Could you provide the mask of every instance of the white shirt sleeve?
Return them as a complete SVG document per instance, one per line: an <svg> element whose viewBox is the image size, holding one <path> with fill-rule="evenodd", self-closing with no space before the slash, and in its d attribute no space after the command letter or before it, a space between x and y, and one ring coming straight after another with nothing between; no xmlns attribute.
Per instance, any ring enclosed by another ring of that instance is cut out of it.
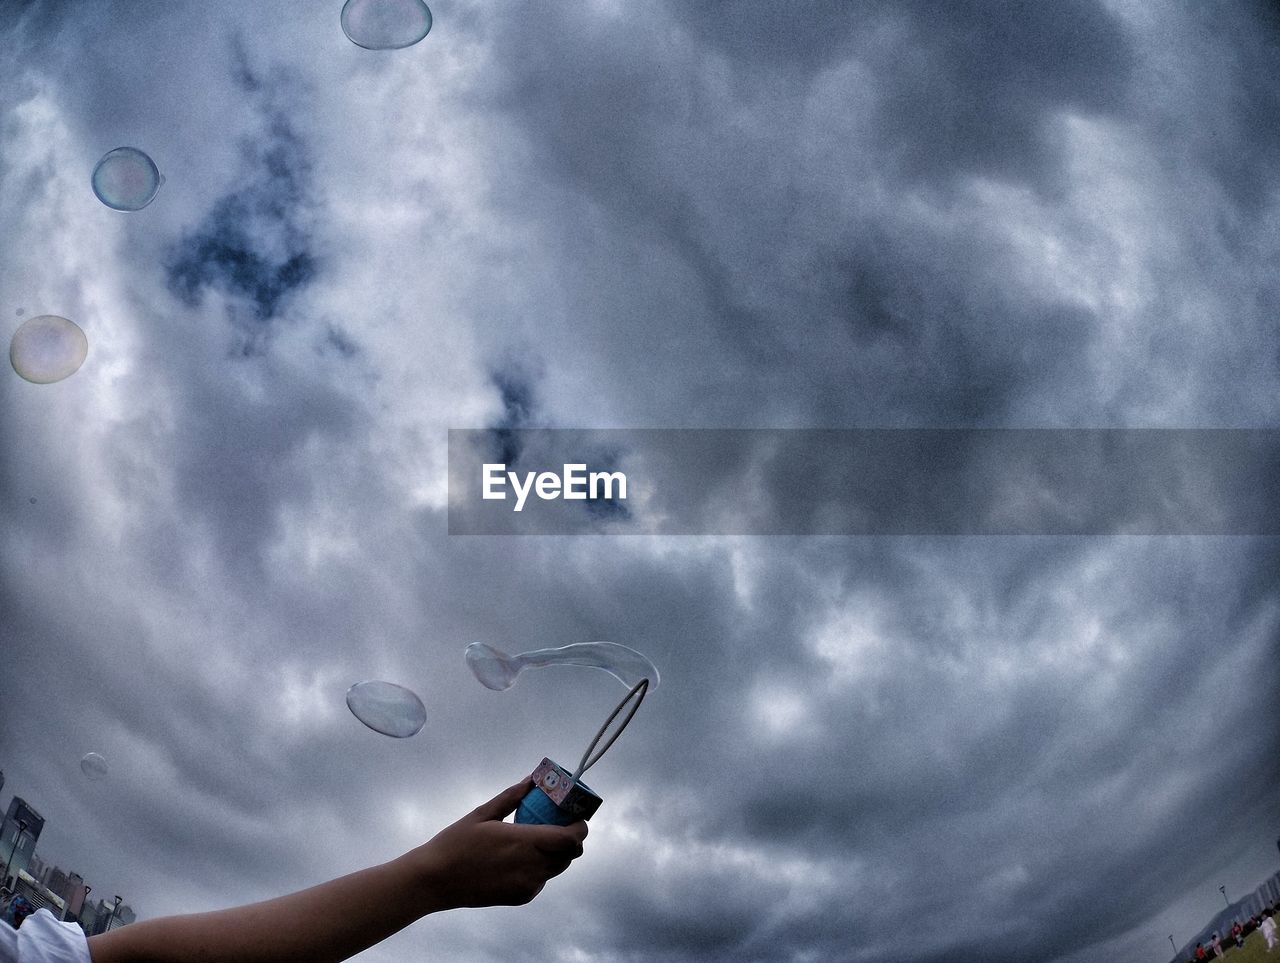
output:
<svg viewBox="0 0 1280 963"><path fill-rule="evenodd" d="M84 931L74 922L60 922L46 909L41 909L26 918L20 929L16 930L6 923L0 922L0 963L92 963Z"/></svg>

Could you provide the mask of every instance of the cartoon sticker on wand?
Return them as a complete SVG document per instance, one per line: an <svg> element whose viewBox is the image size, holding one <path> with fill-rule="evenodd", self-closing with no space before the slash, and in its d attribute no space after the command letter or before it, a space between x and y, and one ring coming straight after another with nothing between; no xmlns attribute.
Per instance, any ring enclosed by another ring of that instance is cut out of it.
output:
<svg viewBox="0 0 1280 963"><path fill-rule="evenodd" d="M573 773L545 757L533 774L534 786L520 803L515 815L515 822L563 825L590 818L604 800L580 781L583 774L600 759L627 726L650 688L656 688L659 680L658 671L651 661L633 649L612 642L589 642L532 651L512 657L485 643L471 643L465 653L467 663L479 681L488 688L499 691L510 687L524 668L554 665L584 665L604 670L629 687L628 693L609 716L585 751ZM629 710L604 744L598 746L614 721L629 706Z"/></svg>

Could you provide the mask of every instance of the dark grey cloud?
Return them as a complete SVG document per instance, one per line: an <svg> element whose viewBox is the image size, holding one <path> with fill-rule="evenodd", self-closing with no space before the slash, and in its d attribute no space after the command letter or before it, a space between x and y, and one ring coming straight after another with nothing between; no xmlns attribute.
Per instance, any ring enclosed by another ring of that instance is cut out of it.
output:
<svg viewBox="0 0 1280 963"><path fill-rule="evenodd" d="M606 638L648 653L664 679L590 780L605 799L582 860L528 907L433 917L366 958L738 960L1167 959L1166 931L1191 931L1210 910L1219 882L1244 890L1275 869L1277 608L1274 540L1237 538L459 538L445 534L446 427L1272 427L1276 420L1273 13L1264 3L1208 13L1170 4L927 4L442 6L423 45L381 57L347 43L336 14L290 4L27 3L0 28L12 91L0 109L0 217L20 241L0 251L0 318L59 306L90 333L90 362L61 386L1 381L0 769L49 821L39 848L151 916L277 894L401 852L548 756L571 762L622 693L604 673L540 670L499 694L473 683L460 655L471 640L519 649ZM147 149L168 179L152 207L125 218L96 206L86 183L96 157L125 142ZM410 684L428 705L429 725L411 741L378 738L346 713L342 692L365 677ZM110 779L87 783L75 763L91 747L108 757ZM773 478L774 513L796 478Z"/></svg>
<svg viewBox="0 0 1280 963"><path fill-rule="evenodd" d="M269 322L279 317L291 293L307 285L318 271L318 258L304 220L309 203L307 184L309 166L306 148L291 125L286 110L276 105L264 120L260 134L245 146L246 185L218 200L193 231L179 239L166 266L168 286L188 307L198 306L206 289L220 290L234 299L226 309L243 333L239 352L247 356L263 353ZM241 91L247 95L260 94L265 82L244 65L236 78Z"/></svg>
<svg viewBox="0 0 1280 963"><path fill-rule="evenodd" d="M949 4L815 3L783 9L759 2L672 4L668 11L713 49L724 53L742 75L764 70L766 82L811 83L816 74L844 60L866 58L872 67L876 91L875 148L888 176L940 186L973 175L1024 182L1045 190L1059 178L1062 151L1051 126L1058 113L1072 111L1114 115L1128 105L1134 54L1121 18L1093 0L1041 7L963 3Z"/></svg>
<svg viewBox="0 0 1280 963"><path fill-rule="evenodd" d="M865 188L878 183L944 208L979 178L1061 195L1064 115L1114 115L1127 103L1134 58L1121 23L1094 3L1012 12L956 6L843 5L839 15L812 5L782 11L758 5L672 7L673 26L651 31L640 13L604 20L539 9L511 17L497 37L505 70L491 75L494 95L526 136L540 177L584 200L536 215L563 218L556 245L598 279L623 252L599 254L601 237L582 228L605 216L611 236L642 247L632 305L607 305L585 277L580 323L608 311L632 349L619 358L648 355L678 393L704 383L708 389L681 407L713 424L751 423L894 424L944 415L948 424L997 424L1011 418L1026 386L1061 374L1070 380L1101 319L1077 303L1009 282L1003 239L941 219L926 225ZM695 333L714 342L694 349L707 363L692 369L682 348ZM572 60L554 54L564 37L577 37ZM513 210L539 209L538 200L510 197ZM728 371L752 370L752 381L720 381ZM708 61L695 55L703 42L724 56ZM821 28L823 45L808 39Z"/></svg>
<svg viewBox="0 0 1280 963"><path fill-rule="evenodd" d="M1280 154L1280 136L1275 132L1280 122L1280 96L1268 79L1280 65L1280 14L1273 3L1258 0L1221 13L1195 9L1188 18L1199 40L1232 54L1216 68L1229 73L1231 94L1220 103L1223 111L1209 127L1192 140L1221 189L1241 210L1254 215L1268 208L1276 185L1276 162ZM1178 124L1171 116L1168 122Z"/></svg>
<svg viewBox="0 0 1280 963"><path fill-rule="evenodd" d="M527 373L509 369L495 372L492 380L498 392L501 404L501 414L491 426L493 433L494 447L491 456L506 464L515 466L519 463L522 450L516 433L519 429L531 427L536 423L536 405L533 380Z"/></svg>
<svg viewBox="0 0 1280 963"><path fill-rule="evenodd" d="M936 183L977 176L1024 183L1041 190L1053 190L1059 182L1064 152L1056 142L1055 123L1064 112L1117 116L1128 105L1135 57L1120 17L1095 0L1031 7L974 3L948 4L944 11L929 3L916 3L899 31L893 23L887 31L901 37L875 47L871 57L885 92L880 100L879 125L883 161L899 176Z"/></svg>

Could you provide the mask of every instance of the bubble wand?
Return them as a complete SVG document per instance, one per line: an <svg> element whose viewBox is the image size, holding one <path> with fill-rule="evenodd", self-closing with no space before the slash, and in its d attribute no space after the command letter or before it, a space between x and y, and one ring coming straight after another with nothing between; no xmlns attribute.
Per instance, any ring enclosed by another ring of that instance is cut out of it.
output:
<svg viewBox="0 0 1280 963"><path fill-rule="evenodd" d="M598 731L584 752L574 773L570 775L567 770L545 756L532 775L534 785L521 801L516 811L514 821L518 823L564 825L591 818L604 800L581 781L581 776L605 754L633 718L648 691L649 679L645 678L631 688ZM611 725L628 703L632 703L629 711L610 737L598 751L594 751Z"/></svg>
<svg viewBox="0 0 1280 963"><path fill-rule="evenodd" d="M642 702L648 690L649 680L644 678L632 688L601 727L581 758L577 769L572 777L571 784L576 784L583 773L597 762L612 745L629 723ZM618 714L634 696L636 702L605 745L593 757L591 753Z"/></svg>
<svg viewBox="0 0 1280 963"><path fill-rule="evenodd" d="M628 693L597 732L572 773L545 756L531 777L534 785L522 800L515 814L515 822L563 825L590 818L604 801L580 780L583 774L603 756L630 722L649 689L659 684L659 671L648 658L631 648L613 642L597 641L571 644L557 648L539 649L512 656L486 643L474 642L466 646L465 659L476 678L487 688L500 691L511 687L524 669L557 665L587 666L605 671L628 687ZM629 703L632 707L604 745L596 749L614 721Z"/></svg>

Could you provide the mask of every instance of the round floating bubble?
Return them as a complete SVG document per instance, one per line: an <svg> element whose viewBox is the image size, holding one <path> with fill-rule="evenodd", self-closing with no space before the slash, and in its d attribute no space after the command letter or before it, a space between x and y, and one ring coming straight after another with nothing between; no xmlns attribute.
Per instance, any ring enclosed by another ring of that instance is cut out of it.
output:
<svg viewBox="0 0 1280 963"><path fill-rule="evenodd" d="M58 316L42 315L27 319L13 335L10 348L10 360L15 371L26 380L38 384L48 384L67 378L78 370L87 357L88 341L83 331L74 322Z"/></svg>
<svg viewBox="0 0 1280 963"><path fill-rule="evenodd" d="M644 679L649 679L649 688L656 688L659 681L658 671L651 661L639 652L620 644L600 641L572 644L557 648L536 650L513 656L484 643L471 643L465 650L466 661L478 680L489 689L500 690L508 689L525 668L555 665L578 665L603 669L630 688Z"/></svg>
<svg viewBox="0 0 1280 963"><path fill-rule="evenodd" d="M157 167L149 156L136 148L121 147L108 152L98 163L93 172L91 181L94 193L103 204L117 211L134 212L146 207L154 198L163 180Z"/></svg>
<svg viewBox="0 0 1280 963"><path fill-rule="evenodd" d="M367 49L399 49L416 44L428 34L432 24L432 16L427 4L419 0L347 0L341 12L341 26L346 35L354 44Z"/></svg>
<svg viewBox="0 0 1280 963"><path fill-rule="evenodd" d="M85 775L93 779L101 779L107 775L108 767L105 758L97 752L90 752L83 756L80 762L80 767Z"/></svg>
<svg viewBox="0 0 1280 963"><path fill-rule="evenodd" d="M21 307L16 309L15 314L16 316L21 317L25 313L25 309Z"/></svg>
<svg viewBox="0 0 1280 963"><path fill-rule="evenodd" d="M351 686L346 695L347 705L355 717L368 727L380 733L397 738L405 738L415 735L425 725L426 713L423 703L415 693L408 689L389 682L373 680L358 683Z"/></svg>

